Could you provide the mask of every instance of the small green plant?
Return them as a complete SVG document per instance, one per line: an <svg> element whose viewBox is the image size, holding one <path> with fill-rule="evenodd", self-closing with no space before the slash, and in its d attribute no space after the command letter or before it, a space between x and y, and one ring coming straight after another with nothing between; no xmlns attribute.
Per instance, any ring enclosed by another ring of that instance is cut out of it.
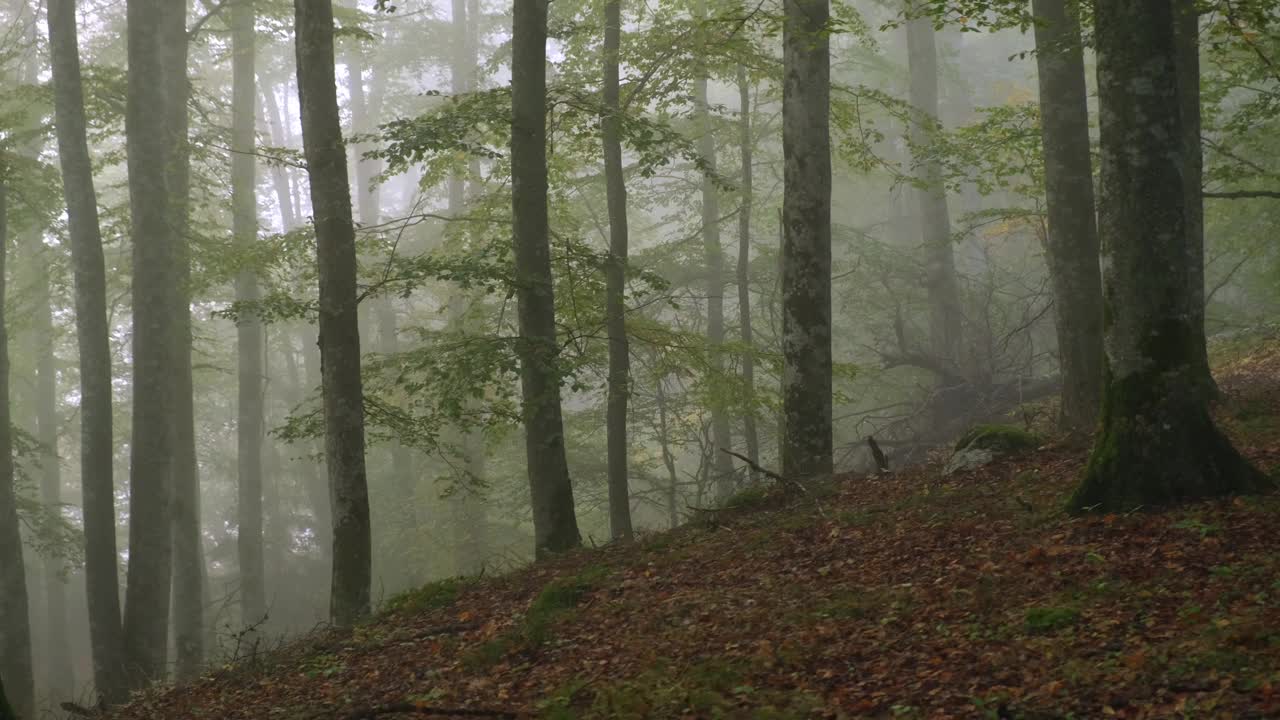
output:
<svg viewBox="0 0 1280 720"><path fill-rule="evenodd" d="M724 503L724 508L729 509L754 508L764 506L769 500L769 489L764 486L743 488L731 496Z"/></svg>
<svg viewBox="0 0 1280 720"><path fill-rule="evenodd" d="M321 654L308 659L303 668L305 674L311 679L331 677L343 671L346 665L340 658L332 654Z"/></svg>
<svg viewBox="0 0 1280 720"><path fill-rule="evenodd" d="M1202 539L1213 535L1217 535L1222 529L1216 525L1203 522L1201 519L1192 517L1178 522L1173 525L1174 528L1189 531L1199 535Z"/></svg>
<svg viewBox="0 0 1280 720"><path fill-rule="evenodd" d="M1033 633L1047 633L1056 631L1076 624L1080 618L1080 611L1076 608L1068 606L1060 606L1056 607L1038 607L1029 609L1024 616L1024 625L1027 631Z"/></svg>

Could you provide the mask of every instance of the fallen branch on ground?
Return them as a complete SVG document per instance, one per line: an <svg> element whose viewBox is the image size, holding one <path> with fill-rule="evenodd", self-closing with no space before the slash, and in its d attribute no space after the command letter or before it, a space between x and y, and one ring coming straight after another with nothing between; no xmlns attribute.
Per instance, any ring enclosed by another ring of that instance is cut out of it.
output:
<svg viewBox="0 0 1280 720"><path fill-rule="evenodd" d="M800 493L813 499L815 506L822 517L826 517L821 505L817 500L808 490L805 485L798 480L784 476L761 466L756 462L745 456L730 449L724 448L718 448L723 452L746 463L751 469L772 479L785 486L790 486L800 491Z"/></svg>
<svg viewBox="0 0 1280 720"><path fill-rule="evenodd" d="M411 714L437 716L474 717L516 719L520 718L521 714L513 711L505 710L469 708L451 708L430 706L416 703L405 702L381 705L363 709L345 716L344 720L364 720L385 715L400 714Z"/></svg>

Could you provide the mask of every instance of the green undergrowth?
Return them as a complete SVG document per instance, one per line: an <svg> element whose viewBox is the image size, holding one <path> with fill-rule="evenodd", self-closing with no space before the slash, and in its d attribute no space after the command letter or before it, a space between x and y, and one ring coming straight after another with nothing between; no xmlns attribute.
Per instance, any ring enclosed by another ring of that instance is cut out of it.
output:
<svg viewBox="0 0 1280 720"><path fill-rule="evenodd" d="M972 428L958 439L954 447L957 451L970 448L992 450L1002 452L1013 452L1034 449L1043 443L1042 438L1031 432L1011 425L983 424Z"/></svg>
<svg viewBox="0 0 1280 720"><path fill-rule="evenodd" d="M428 583L420 587L400 593L390 598L382 609L382 615L418 613L448 607L456 601L461 590L470 580L462 577L454 577Z"/></svg>

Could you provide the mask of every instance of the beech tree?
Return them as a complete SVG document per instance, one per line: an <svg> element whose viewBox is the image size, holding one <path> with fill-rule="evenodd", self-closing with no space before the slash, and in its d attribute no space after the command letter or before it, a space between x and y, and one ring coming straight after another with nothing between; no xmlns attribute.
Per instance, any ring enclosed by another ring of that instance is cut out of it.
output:
<svg viewBox="0 0 1280 720"><path fill-rule="evenodd" d="M1102 385L1102 301L1086 87L1078 4L1072 0L1034 0L1035 34L1048 223L1046 259L1054 290L1054 306L1062 380L1059 424L1066 429L1091 432L1096 425Z"/></svg>
<svg viewBox="0 0 1280 720"><path fill-rule="evenodd" d="M789 0L785 1L783 107L784 196L783 201L782 291L783 411L785 423L782 457L783 475L794 478L828 475L833 471L831 266L830 64L828 26L830 8L828 0Z"/></svg>
<svg viewBox="0 0 1280 720"><path fill-rule="evenodd" d="M513 6L511 101L512 107L511 157L514 259L520 335L518 344L527 463L532 503L536 556L543 557L581 545L565 450L555 316L555 302L549 235L546 101L547 97L546 58L548 0L529 0Z"/></svg>
<svg viewBox="0 0 1280 720"><path fill-rule="evenodd" d="M325 455L329 479L333 525L332 573L330 615L335 624L349 626L371 611L371 533L366 466L354 227L343 137L340 124L336 92L333 12L331 0L295 0L295 41L304 151L307 163L319 268L319 324L325 431Z"/></svg>
<svg viewBox="0 0 1280 720"><path fill-rule="evenodd" d="M1194 296L1195 273L1190 263L1193 228L1183 177L1186 171L1173 8L1169 0L1143 0L1129 3L1101 3L1095 9L1101 132L1101 195L1099 222L1103 255L1106 371L1101 428L1080 486L1069 502L1073 511L1125 511L1183 500L1262 490L1272 483L1244 460L1211 418L1197 379L1203 330L1186 309Z"/></svg>

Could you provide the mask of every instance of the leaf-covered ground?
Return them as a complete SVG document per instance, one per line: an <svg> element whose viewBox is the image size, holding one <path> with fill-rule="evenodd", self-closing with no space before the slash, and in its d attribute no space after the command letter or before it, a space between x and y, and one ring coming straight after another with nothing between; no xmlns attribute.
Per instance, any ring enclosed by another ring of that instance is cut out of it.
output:
<svg viewBox="0 0 1280 720"><path fill-rule="evenodd" d="M1164 511L1069 519L1060 510L1081 469L1085 450L1051 443L971 473L944 479L935 465L875 478L846 478L782 509L759 497L756 505L705 517L675 532L647 535L631 546L584 551L503 577L434 584L400 600L400 608L351 631L320 631L253 663L227 668L185 688L153 691L110 717L124 719L409 717L436 708L490 710L518 717L581 718L1102 718L1280 718L1280 497L1240 498ZM1269 472L1280 466L1280 343L1235 348L1219 375L1226 396L1219 419L1255 463Z"/></svg>

